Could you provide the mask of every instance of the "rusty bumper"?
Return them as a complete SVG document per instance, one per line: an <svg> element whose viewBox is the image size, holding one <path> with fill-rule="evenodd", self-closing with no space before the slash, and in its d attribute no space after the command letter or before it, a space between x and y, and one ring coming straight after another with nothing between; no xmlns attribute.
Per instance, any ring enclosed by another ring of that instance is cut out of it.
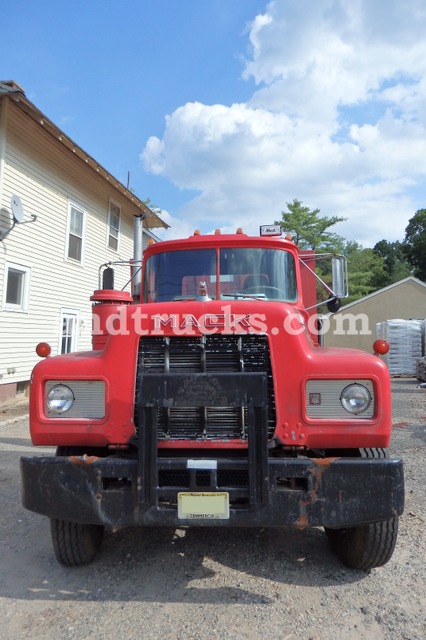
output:
<svg viewBox="0 0 426 640"><path fill-rule="evenodd" d="M402 459L325 458L321 459L268 459L265 476L250 469L247 460L235 459L217 459L215 463L174 458L158 460L156 471L148 475L141 473L140 462L136 459L105 458L74 456L70 457L21 457L22 497L23 505L29 510L54 518L84 523L101 524L111 528L134 526L295 526L301 528L312 526L343 527L389 519L402 513L404 504L404 484ZM224 491L229 493L230 511L229 519L187 520L179 519L176 503L179 491L204 492Z"/></svg>

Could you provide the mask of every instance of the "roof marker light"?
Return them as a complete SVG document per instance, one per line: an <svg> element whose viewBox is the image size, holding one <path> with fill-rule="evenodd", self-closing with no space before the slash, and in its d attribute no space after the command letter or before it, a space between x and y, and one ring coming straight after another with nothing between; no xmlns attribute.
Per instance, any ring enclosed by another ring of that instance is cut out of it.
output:
<svg viewBox="0 0 426 640"><path fill-rule="evenodd" d="M219 235L221 234L221 230L219 228L215 230L215 235Z"/></svg>
<svg viewBox="0 0 426 640"><path fill-rule="evenodd" d="M239 227L238 229L237 227L236 234L243 234L243 231L241 227Z"/></svg>
<svg viewBox="0 0 426 640"><path fill-rule="evenodd" d="M192 235L197 236L201 235L200 231L201 230L197 229L195 231L194 229L194 234Z"/></svg>

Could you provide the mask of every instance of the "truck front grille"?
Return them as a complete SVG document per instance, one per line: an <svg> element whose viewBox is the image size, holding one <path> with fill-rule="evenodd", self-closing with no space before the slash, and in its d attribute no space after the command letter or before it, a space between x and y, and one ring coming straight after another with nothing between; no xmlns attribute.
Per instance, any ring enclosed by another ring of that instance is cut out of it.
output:
<svg viewBox="0 0 426 640"><path fill-rule="evenodd" d="M168 337L158 336L142 337L139 344L135 404L135 426L139 428L138 401L141 385L143 394L143 374L162 374L233 373L265 373L267 378L268 414L268 438L272 438L275 428L275 402L272 373L267 335L228 335L216 334L205 336L183 337L172 336ZM243 439L247 437L248 417L246 408L230 406L218 407L209 407L207 401L204 407L182 407L158 408L158 439L202 440L223 439Z"/></svg>

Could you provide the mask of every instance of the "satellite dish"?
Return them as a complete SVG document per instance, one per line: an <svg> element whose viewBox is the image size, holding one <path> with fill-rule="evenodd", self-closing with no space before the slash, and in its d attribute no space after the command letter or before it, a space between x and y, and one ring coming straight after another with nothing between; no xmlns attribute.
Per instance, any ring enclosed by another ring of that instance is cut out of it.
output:
<svg viewBox="0 0 426 640"><path fill-rule="evenodd" d="M15 194L13 194L11 198L11 207L14 219L15 219L16 223L22 223L24 220L24 215L23 206L21 200L19 196Z"/></svg>

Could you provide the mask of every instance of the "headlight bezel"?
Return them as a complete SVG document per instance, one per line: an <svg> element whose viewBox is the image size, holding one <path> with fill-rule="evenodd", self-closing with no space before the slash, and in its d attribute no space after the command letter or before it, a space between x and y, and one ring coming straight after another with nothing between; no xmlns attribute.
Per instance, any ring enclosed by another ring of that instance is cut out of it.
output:
<svg viewBox="0 0 426 640"><path fill-rule="evenodd" d="M107 381L103 377L89 378L61 378L52 376L44 381L44 407L43 416L50 421L55 420L62 422L72 421L74 423L81 421L104 421L106 417L108 400L107 393ZM75 401L73 405L65 412L59 412L48 408L46 400L49 393L56 385L63 385L69 387L74 395Z"/></svg>
<svg viewBox="0 0 426 640"><path fill-rule="evenodd" d="M350 378L345 376L333 377L310 377L305 380L304 389L304 415L307 423L313 426L326 423L333 424L338 422L365 423L369 423L377 417L377 380L374 378ZM367 388L371 396L371 401L368 408L361 413L350 413L343 407L340 400L343 390L347 387L354 384L360 384ZM318 400L315 404L309 400L312 394L318 395Z"/></svg>

